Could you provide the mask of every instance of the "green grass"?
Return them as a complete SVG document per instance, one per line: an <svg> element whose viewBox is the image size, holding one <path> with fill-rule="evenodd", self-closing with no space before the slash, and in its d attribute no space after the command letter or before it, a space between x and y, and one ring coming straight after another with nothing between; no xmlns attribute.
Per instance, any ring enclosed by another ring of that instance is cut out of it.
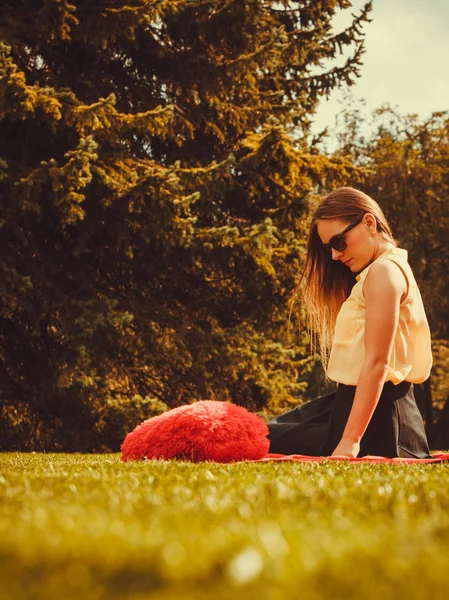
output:
<svg viewBox="0 0 449 600"><path fill-rule="evenodd" d="M247 463L228 465L157 461L121 464L118 455L1 454L0 459L0 600L181 599L292 599L305 600L336 599L446 599L449 592L449 464L420 465L350 464L343 462L307 463Z"/></svg>

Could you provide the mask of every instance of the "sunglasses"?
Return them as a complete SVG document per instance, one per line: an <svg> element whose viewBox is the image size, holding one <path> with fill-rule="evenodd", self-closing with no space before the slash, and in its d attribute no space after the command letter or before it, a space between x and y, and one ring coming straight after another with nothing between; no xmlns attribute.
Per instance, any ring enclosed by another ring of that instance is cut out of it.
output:
<svg viewBox="0 0 449 600"><path fill-rule="evenodd" d="M364 215L362 215L350 224L339 234L333 236L327 244L322 244L322 248L326 253L331 254L332 248L338 251L343 251L347 248L347 244L344 237L348 232L362 221Z"/></svg>

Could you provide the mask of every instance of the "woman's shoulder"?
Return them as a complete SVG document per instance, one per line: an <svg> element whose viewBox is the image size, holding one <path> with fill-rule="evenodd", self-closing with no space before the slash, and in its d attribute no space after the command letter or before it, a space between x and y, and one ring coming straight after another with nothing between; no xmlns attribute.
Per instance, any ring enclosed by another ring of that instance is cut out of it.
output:
<svg viewBox="0 0 449 600"><path fill-rule="evenodd" d="M392 260L386 257L385 258L381 258L371 264L366 276L366 280L374 281L378 282L391 280L392 281L397 279L399 274L402 272L402 269L398 269L398 265ZM404 279L403 277L400 278Z"/></svg>
<svg viewBox="0 0 449 600"><path fill-rule="evenodd" d="M402 299L406 297L408 293L409 285L408 277L405 273L403 268L388 257L384 257L376 261L371 265L365 278L363 289L364 295L368 291L373 290L378 295L387 294L393 292L400 295Z"/></svg>

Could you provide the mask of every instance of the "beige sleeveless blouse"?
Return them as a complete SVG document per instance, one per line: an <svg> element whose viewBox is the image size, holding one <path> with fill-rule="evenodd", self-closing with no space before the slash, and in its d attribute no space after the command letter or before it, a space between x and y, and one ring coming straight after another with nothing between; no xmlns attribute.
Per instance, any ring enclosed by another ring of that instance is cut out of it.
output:
<svg viewBox="0 0 449 600"><path fill-rule="evenodd" d="M408 294L400 305L399 323L389 364L386 381L392 381L395 385L405 380L415 383L421 383L428 378L432 364L431 340L429 327L420 292L408 262L408 252L404 249L394 247L381 254L374 262L389 260L398 265L397 277L405 277L408 284ZM350 295L343 304L337 317L327 372L327 376L333 381L356 386L365 357L364 335L366 306L362 288L371 265L368 266L358 274Z"/></svg>

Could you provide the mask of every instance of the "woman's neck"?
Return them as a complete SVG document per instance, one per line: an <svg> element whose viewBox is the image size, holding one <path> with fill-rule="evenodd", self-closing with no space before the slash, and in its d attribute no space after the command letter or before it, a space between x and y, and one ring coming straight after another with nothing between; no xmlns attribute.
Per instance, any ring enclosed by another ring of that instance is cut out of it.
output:
<svg viewBox="0 0 449 600"><path fill-rule="evenodd" d="M390 241L381 239L378 244L375 248L375 250L373 254L373 257L371 262L375 261L380 256L387 251L395 247L395 245L391 242Z"/></svg>

